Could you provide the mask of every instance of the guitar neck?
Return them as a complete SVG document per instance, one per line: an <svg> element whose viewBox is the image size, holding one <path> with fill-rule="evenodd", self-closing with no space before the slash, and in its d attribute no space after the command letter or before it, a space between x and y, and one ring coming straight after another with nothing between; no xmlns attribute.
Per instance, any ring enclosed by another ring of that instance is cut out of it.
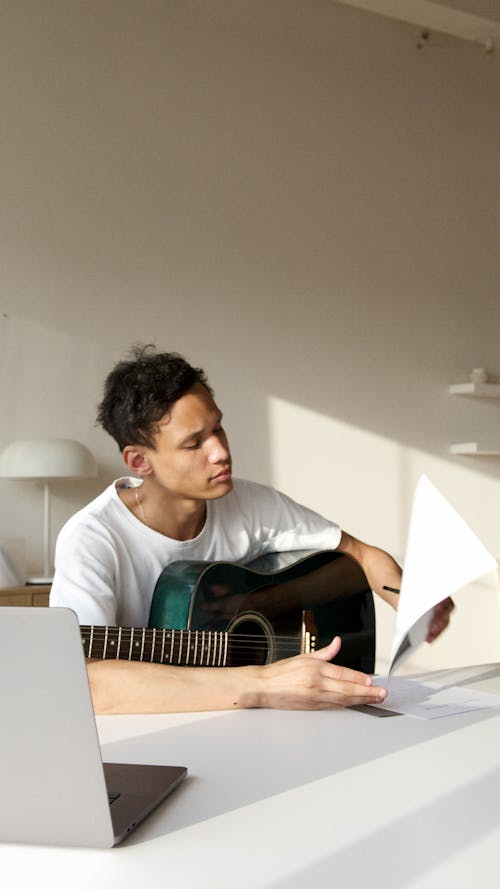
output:
<svg viewBox="0 0 500 889"><path fill-rule="evenodd" d="M80 626L80 630L85 658L93 659L121 659L184 666L226 666L228 659L228 633L216 631L118 627L88 626Z"/></svg>

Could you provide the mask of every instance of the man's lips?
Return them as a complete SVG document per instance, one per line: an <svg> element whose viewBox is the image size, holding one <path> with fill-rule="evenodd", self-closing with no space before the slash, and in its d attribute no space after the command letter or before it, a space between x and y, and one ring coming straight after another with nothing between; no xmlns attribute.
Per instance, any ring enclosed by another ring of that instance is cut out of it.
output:
<svg viewBox="0 0 500 889"><path fill-rule="evenodd" d="M232 476L232 471L230 466L217 474L216 476L212 477L212 481L226 481L230 480Z"/></svg>

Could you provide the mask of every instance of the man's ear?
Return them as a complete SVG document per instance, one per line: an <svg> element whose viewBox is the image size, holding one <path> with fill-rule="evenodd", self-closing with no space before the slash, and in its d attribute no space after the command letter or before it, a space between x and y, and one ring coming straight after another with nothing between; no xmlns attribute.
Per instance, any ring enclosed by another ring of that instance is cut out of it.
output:
<svg viewBox="0 0 500 889"><path fill-rule="evenodd" d="M122 452L123 459L128 468L135 474L144 477L148 475L153 471L149 460L147 454L144 449L137 445L127 445Z"/></svg>

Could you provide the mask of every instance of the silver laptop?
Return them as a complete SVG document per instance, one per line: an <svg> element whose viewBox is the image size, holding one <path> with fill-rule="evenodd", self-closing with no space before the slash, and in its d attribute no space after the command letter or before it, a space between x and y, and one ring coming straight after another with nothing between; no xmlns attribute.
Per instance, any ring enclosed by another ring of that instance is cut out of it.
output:
<svg viewBox="0 0 500 889"><path fill-rule="evenodd" d="M36 608L0 607L0 790L2 802L0 813L0 841L98 847L110 847L120 842L181 782L187 772L186 767L102 763L78 623L75 614L67 608Z"/></svg>

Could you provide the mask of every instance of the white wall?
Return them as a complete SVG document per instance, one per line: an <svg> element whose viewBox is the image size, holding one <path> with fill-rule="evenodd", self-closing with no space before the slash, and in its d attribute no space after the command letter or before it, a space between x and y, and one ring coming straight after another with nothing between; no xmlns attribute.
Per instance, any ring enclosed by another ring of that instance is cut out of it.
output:
<svg viewBox="0 0 500 889"><path fill-rule="evenodd" d="M477 438L500 443L499 404L448 398L446 387L480 365L500 374L497 163L500 56L444 36L418 52L416 28L322 0L170 0L7 0L0 9L0 57L2 92L2 260L0 266L0 447L17 438L57 435L78 438L90 447L100 463L101 480L55 487L53 530L122 469L115 445L93 425L104 375L137 339L179 351L206 368L224 408L238 474L274 484L338 520L347 529L402 556L413 486L424 470L459 509L495 555L500 556L500 458L451 458L448 442ZM28 570L40 570L42 491L32 484L0 481L0 538L26 540Z"/></svg>

